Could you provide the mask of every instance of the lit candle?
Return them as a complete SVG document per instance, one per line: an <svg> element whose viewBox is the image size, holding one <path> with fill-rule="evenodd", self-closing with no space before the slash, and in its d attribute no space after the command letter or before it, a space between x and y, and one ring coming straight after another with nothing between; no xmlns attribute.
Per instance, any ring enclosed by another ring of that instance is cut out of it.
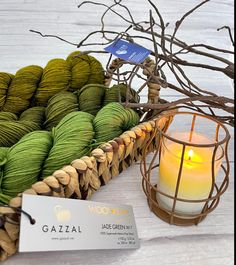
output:
<svg viewBox="0 0 236 265"><path fill-rule="evenodd" d="M193 200L198 200L207 199L212 187L212 164L213 148L198 147L186 145L183 162L182 171L177 197L182 199ZM183 145L169 140L165 139L162 147L157 188L164 193L174 197L177 183L181 160ZM175 213L184 214L200 214L206 202L195 203L176 201L175 209ZM172 210L174 200L163 195L157 192L157 199L160 206L170 211ZM197 144L207 144L212 143L211 141L202 135L194 133L191 136L191 142ZM218 149L216 154L215 169L215 176L216 176L220 168L222 160L221 161L222 150ZM185 142L189 142L189 133L175 133L172 137Z"/></svg>

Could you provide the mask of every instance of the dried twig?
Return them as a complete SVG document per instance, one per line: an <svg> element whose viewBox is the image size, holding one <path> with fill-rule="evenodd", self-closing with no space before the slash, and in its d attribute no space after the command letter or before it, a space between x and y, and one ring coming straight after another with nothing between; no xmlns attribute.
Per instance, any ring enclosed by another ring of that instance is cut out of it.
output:
<svg viewBox="0 0 236 265"><path fill-rule="evenodd" d="M232 45L235 46L235 41L234 43L233 35L231 31L231 28L228 26L224 26L222 27L217 29L217 31L219 31L223 29L227 29L228 31L228 32Z"/></svg>
<svg viewBox="0 0 236 265"><path fill-rule="evenodd" d="M62 38L58 36L49 34L42 34L41 32L34 30L28 30L31 32L39 34L41 37L45 37L49 38L48 37L52 38L56 38L60 40L61 41L65 42L71 45L77 46L77 44L75 43L73 43Z"/></svg>
<svg viewBox="0 0 236 265"><path fill-rule="evenodd" d="M30 30L44 37L54 37L80 48L97 45L102 46L109 44L122 37L129 42L138 43L139 39L142 39L153 46L148 64L136 64L121 60L115 61L116 69L110 69L109 66L112 59L110 54L106 68L106 74L109 78L108 83L112 80L119 83L126 83L128 87L131 87L135 79L139 79L142 82L136 90L138 94L147 86L151 83L165 87L181 94L183 98L167 102L161 98L157 104L146 103L144 104L136 103L131 103L127 100L124 104L130 107L142 109L153 110L158 113L166 109L174 109L178 107L186 107L211 116L227 124L234 126L234 100L216 94L196 85L186 72L184 67L192 67L198 69L203 69L217 73L222 73L227 77L234 79L234 63L224 57L225 54L235 54L232 50L216 47L203 43L188 44L177 37L177 33L181 30L182 23L199 8L205 5L210 0L204 0L183 15L176 23L172 34L165 32L169 24L165 22L156 4L150 0L147 0L151 7L148 20L136 21L130 9L120 0L115 0L110 5L94 1L84 1L78 7L80 8L85 5L89 4L104 8L100 16L101 28L91 32L77 44L67 41L60 37L52 35L45 35L37 31ZM123 21L124 31L107 30L105 20L109 12ZM186 60L181 56L189 54L213 60L211 64L196 62L192 60ZM170 69L176 81L172 83L168 82L165 73L167 67ZM234 46L233 34L227 25L216 30L228 29L230 40ZM81 54L98 53L107 53L102 50L94 50L92 49ZM102 40L95 42L90 40L98 35L102 35ZM131 70L125 69L129 65L133 66ZM138 70L142 70L145 75L140 74Z"/></svg>

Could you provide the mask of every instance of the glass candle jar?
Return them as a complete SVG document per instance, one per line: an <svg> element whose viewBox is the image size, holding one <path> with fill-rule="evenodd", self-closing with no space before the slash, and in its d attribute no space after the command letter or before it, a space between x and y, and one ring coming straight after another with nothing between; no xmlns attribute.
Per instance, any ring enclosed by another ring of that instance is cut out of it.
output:
<svg viewBox="0 0 236 265"><path fill-rule="evenodd" d="M229 179L229 171L228 146L230 136L227 127L218 121L209 116L200 113L184 112L176 111L178 112L166 112L156 119L156 129L145 149L149 151L149 146L155 143L156 149L152 157L148 156L148 164L146 157L147 153L145 150L141 163L141 172L143 176L143 188L146 195L150 209L159 217L170 224L183 225L190 225L197 224L203 220L206 216L217 207L221 196L228 187Z"/></svg>

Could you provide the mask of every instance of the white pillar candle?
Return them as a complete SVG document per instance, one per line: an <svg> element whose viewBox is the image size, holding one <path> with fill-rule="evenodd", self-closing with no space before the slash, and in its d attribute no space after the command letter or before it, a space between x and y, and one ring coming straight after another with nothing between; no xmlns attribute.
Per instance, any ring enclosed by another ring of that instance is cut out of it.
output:
<svg viewBox="0 0 236 265"><path fill-rule="evenodd" d="M193 200L198 200L207 199L211 190L212 184L212 164L213 148L207 147L200 147L186 146L180 183L177 197L182 199ZM159 176L157 185L157 189L169 195L174 197L177 183L178 175L180 167L183 145L169 140L165 138L162 147L159 171ZM198 214L202 212L205 202L195 203L176 201L175 213L182 214ZM163 195L157 192L157 199L160 206L172 212L172 209L174 200ZM204 136L193 132L191 142L197 144L208 144L212 142ZM222 149L218 149L216 154L215 169L215 177L220 169L221 163ZM176 133L171 137L186 142L189 140L189 133Z"/></svg>

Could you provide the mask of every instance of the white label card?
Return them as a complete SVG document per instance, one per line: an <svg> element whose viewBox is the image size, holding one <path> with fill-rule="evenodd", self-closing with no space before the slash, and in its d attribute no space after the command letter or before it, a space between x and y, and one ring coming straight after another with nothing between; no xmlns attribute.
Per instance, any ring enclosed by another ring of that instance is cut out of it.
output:
<svg viewBox="0 0 236 265"><path fill-rule="evenodd" d="M20 231L19 248L19 252L57 251L66 250L113 249L118 249L139 248L139 241L133 212L132 207L127 205L117 205L80 200L59 198L55 197L30 195L23 194L22 206L22 210L29 214L35 220L35 224L31 224L29 218L23 212L21 215Z"/></svg>

